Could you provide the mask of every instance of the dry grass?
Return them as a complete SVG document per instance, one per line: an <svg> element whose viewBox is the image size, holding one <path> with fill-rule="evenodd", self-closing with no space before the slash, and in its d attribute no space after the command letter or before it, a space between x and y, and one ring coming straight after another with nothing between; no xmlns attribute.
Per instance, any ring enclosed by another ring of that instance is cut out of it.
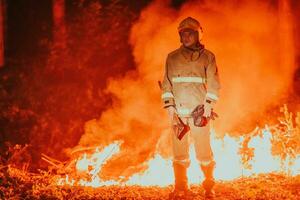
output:
<svg viewBox="0 0 300 200"><path fill-rule="evenodd" d="M37 174L30 173L13 168L3 166L0 171L0 198L3 199L168 199L168 194L172 191L172 186L160 188L162 187L122 186L105 186L97 188L68 186L58 186L52 183L57 176L46 172L41 172ZM244 200L273 199L284 200L282 199L295 200L300 199L300 175L293 177L277 174L265 174L247 178L242 178L232 181L218 181L215 188L216 194L216 199L221 200ZM197 195L192 199L204 199L202 186L192 185L191 190Z"/></svg>

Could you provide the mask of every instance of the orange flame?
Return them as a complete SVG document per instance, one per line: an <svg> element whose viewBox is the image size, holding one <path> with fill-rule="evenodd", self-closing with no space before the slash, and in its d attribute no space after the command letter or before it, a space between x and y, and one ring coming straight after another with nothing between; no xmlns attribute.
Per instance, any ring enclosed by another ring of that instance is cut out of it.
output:
<svg viewBox="0 0 300 200"><path fill-rule="evenodd" d="M252 167L248 168L244 166L240 154L240 146L244 138L244 137L233 138L226 135L223 139L217 139L213 133L211 137L212 141L212 146L215 158L217 164L215 174L216 180L232 180L239 177L256 175L262 173L288 173L291 175L296 175L300 173L300 157L299 155L295 158L290 157L283 161L278 157L272 155L272 146L271 142L272 136L269 126L262 130L262 136L258 135L252 138L249 143L249 146L254 149L253 155L253 159L251 159L250 164ZM85 155L76 162L76 170L79 171L84 172L89 175L87 179L81 177L76 180L67 176L58 180L58 185L74 185L98 187L105 185L135 185L150 186L154 185L159 186L166 186L174 183L174 178L171 159L165 159L157 153L154 157L147 162L148 169L141 173L137 173L133 175L125 182L122 179L105 181L100 179L101 168L105 161L112 157L112 155L119 152L119 143L111 143L100 152L97 148L94 153L89 156ZM203 176L200 170L195 154L193 145L190 146L190 156L191 164L187 172L189 184L198 184L203 180Z"/></svg>

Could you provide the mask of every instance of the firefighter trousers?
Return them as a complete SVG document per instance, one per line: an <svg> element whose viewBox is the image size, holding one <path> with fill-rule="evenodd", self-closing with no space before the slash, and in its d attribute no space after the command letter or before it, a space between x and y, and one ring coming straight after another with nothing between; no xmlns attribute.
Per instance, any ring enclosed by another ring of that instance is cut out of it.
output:
<svg viewBox="0 0 300 200"><path fill-rule="evenodd" d="M207 163L213 160L213 154L210 143L210 123L209 123L204 127L200 127L194 126L193 119L194 118L188 117L183 117L185 118L181 118L184 123L190 126L190 130L180 141L172 131L172 136L173 156L173 160L174 162L178 162L187 165L189 165L189 147L191 143L192 139L193 140L195 149L196 156L199 162L202 163Z"/></svg>

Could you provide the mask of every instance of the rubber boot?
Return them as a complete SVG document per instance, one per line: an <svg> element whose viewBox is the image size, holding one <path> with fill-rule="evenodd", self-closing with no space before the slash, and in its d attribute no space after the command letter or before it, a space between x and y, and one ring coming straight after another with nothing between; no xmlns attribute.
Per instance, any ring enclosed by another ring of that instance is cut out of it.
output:
<svg viewBox="0 0 300 200"><path fill-rule="evenodd" d="M208 198L213 198L215 195L213 188L215 184L214 178L213 176L213 172L215 167L215 163L216 162L212 161L207 165L202 165L201 163L201 169L203 173L205 178L202 184L203 187L205 191L205 197Z"/></svg>
<svg viewBox="0 0 300 200"><path fill-rule="evenodd" d="M170 199L182 199L185 197L189 190L188 185L188 181L186 173L187 171L187 167L188 165L183 163L173 162L173 166L175 181L175 185L174 190L170 193L169 198Z"/></svg>

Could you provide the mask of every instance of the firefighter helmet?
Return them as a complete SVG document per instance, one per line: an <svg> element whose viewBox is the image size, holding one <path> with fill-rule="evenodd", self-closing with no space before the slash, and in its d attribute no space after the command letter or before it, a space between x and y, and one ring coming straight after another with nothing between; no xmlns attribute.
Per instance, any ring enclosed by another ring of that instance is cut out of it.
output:
<svg viewBox="0 0 300 200"><path fill-rule="evenodd" d="M188 17L186 18L180 22L179 26L178 27L178 32L180 33L182 31L187 29L195 31L202 32L202 28L199 22L195 19L191 17Z"/></svg>

